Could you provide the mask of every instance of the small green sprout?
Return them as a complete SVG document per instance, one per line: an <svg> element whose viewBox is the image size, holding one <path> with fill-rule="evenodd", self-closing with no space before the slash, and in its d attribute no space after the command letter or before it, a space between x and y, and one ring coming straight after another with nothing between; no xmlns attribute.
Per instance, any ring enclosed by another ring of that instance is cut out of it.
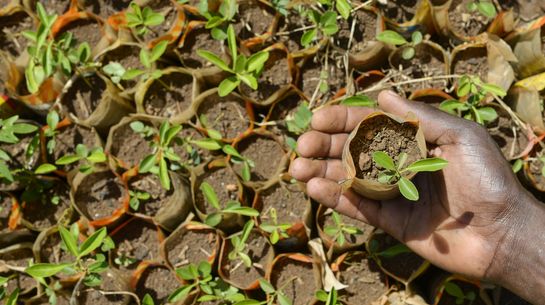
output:
<svg viewBox="0 0 545 305"><path fill-rule="evenodd" d="M284 16L288 16L288 12L287 8L289 4L290 1L288 0L272 0L271 3L277 12Z"/></svg>
<svg viewBox="0 0 545 305"><path fill-rule="evenodd" d="M251 233L254 226L254 221L250 220L245 224L243 229L241 232L231 236L229 239L232 245L232 249L228 255L229 260L233 261L237 259L237 258L241 260L248 269L252 266L252 262L250 256L246 253L247 243L249 237Z"/></svg>
<svg viewBox="0 0 545 305"><path fill-rule="evenodd" d="M310 125L312 118L313 113L309 108L307 103L302 103L304 104L299 105L295 111L293 115L289 115L286 119L286 126L289 132L298 135L300 135L307 131Z"/></svg>
<svg viewBox="0 0 545 305"><path fill-rule="evenodd" d="M396 32L391 30L386 30L377 35L377 40L389 44L397 46L403 45L402 58L406 60L411 60L416 54L416 46L422 42L423 38L422 33L418 31L413 32L411 38L411 42L409 42L402 36Z"/></svg>
<svg viewBox="0 0 545 305"><path fill-rule="evenodd" d="M524 164L524 161L521 159L517 159L512 165L512 170L515 174L519 172L522 168ZM542 169L542 174L545 178L545 162L542 161L544 161L545 161L545 158L541 160L544 165Z"/></svg>
<svg viewBox="0 0 545 305"><path fill-rule="evenodd" d="M25 135L35 133L38 129L38 127L34 125L26 123L17 123L19 118L17 115L4 119L0 119L0 143L13 144L17 144L20 140L18 135ZM14 182L14 176L7 163L12 159L4 150L0 149L0 178L3 178L10 182ZM39 140L36 136L35 138Z"/></svg>
<svg viewBox="0 0 545 305"><path fill-rule="evenodd" d="M251 180L251 168L255 167L255 163L251 160L243 156L232 146L228 144L226 144L222 147L222 151L231 157L230 161L235 164L242 164L242 168L241 175L242 179L247 182Z"/></svg>
<svg viewBox="0 0 545 305"><path fill-rule="evenodd" d="M78 169L80 173L88 174L93 172L96 164L106 162L107 158L106 155L101 147L94 148L90 150L83 144L78 144L75 150L76 154L71 154L60 157L55 163L57 165L67 165L75 163L75 162L84 161L84 163Z"/></svg>
<svg viewBox="0 0 545 305"><path fill-rule="evenodd" d="M150 294L146 293L142 299L141 304L144 305L155 305L154 301Z"/></svg>
<svg viewBox="0 0 545 305"><path fill-rule="evenodd" d="M419 198L419 194L415 185L408 179L405 176L410 173L427 172L434 172L442 169L449 163L445 160L440 158L429 158L418 160L407 166L405 166L408 156L407 154L403 152L399 154L397 165L389 155L381 151L375 151L372 156L374 162L383 169L379 174L378 179L379 182L385 184L392 184L397 183L401 194L410 201L417 201Z"/></svg>
<svg viewBox="0 0 545 305"><path fill-rule="evenodd" d="M497 13L496 7L494 5L491 1L483 0L474 0L476 1L471 1L467 3L467 7L468 11L473 12L477 11L481 14L489 19L492 19L496 17Z"/></svg>
<svg viewBox="0 0 545 305"><path fill-rule="evenodd" d="M7 299L5 305L17 305L18 303L18 299L20 291L19 288L15 288L10 294ZM3 286L1 289L0 287L0 300L3 300L5 296L5 291ZM6 282L2 283L2 285L5 285L7 283L7 279ZM6 279L8 278L3 278L2 276L2 279ZM2 282L0 279L0 283Z"/></svg>
<svg viewBox="0 0 545 305"><path fill-rule="evenodd" d="M256 217L260 214L258 211L252 208L242 206L240 202L236 201L230 201L226 203L225 210L221 208L219 200L216 193L211 185L207 182L203 182L200 187L200 191L201 190L207 202L215 208L216 212L209 214L205 220L205 224L214 227L218 225L222 221L224 214L236 214L244 216L252 217Z"/></svg>
<svg viewBox="0 0 545 305"><path fill-rule="evenodd" d="M137 34L142 36L153 30L150 28L159 25L164 22L164 17L159 13L154 12L151 8L148 7L142 8L136 3L132 1L130 5L131 11L126 13L127 23L128 27L135 29Z"/></svg>
<svg viewBox="0 0 545 305"><path fill-rule="evenodd" d="M232 67L229 67L220 57L213 53L205 50L197 50L197 54L201 57L207 60L221 69L231 74L231 75L222 81L218 88L218 92L219 96L223 97L229 94L242 83L247 85L254 90L258 89L258 84L257 80L263 70L265 64L269 57L269 53L265 51L261 51L252 55L248 58L242 54L238 54L235 34L233 26L229 25L227 29L227 39L232 61Z"/></svg>
<svg viewBox="0 0 545 305"><path fill-rule="evenodd" d="M55 137L58 132L57 127L60 120L60 118L58 114L55 110L51 110L47 115L46 119L47 125L47 126L44 130L44 135L47 140L46 147L48 155L49 154L53 154L56 145L56 141Z"/></svg>
<svg viewBox="0 0 545 305"><path fill-rule="evenodd" d="M276 304L281 305L293 305L291 301L285 294L282 290L292 282L297 279L297 277L293 277L281 285L277 290L271 283L264 279L258 279L260 287L267 295L267 301L259 304L274 305Z"/></svg>
<svg viewBox="0 0 545 305"><path fill-rule="evenodd" d="M132 209L136 211L139 209L141 201L145 201L150 200L151 196L148 192L129 191L130 199L129 204Z"/></svg>
<svg viewBox="0 0 545 305"><path fill-rule="evenodd" d="M320 33L326 37L330 37L337 33L339 29L337 22L337 13L332 11L328 11L323 14L317 11L313 10L309 10L306 14L311 22L315 25L313 28L303 33L301 39L301 43L304 47L308 47L313 41L317 39Z"/></svg>
<svg viewBox="0 0 545 305"><path fill-rule="evenodd" d="M334 222L334 226L324 226L324 233L332 237L334 242L336 242L339 246L343 246L345 244L346 240L345 234L350 236L361 235L364 233L360 229L354 226L350 226L346 224L342 221L342 217L335 211L333 211L331 216Z"/></svg>
<svg viewBox="0 0 545 305"><path fill-rule="evenodd" d="M347 19L349 18L352 8L351 3L347 0L318 0L319 4L325 5L329 7L335 7L336 11L343 17L341 18Z"/></svg>
<svg viewBox="0 0 545 305"><path fill-rule="evenodd" d="M444 289L447 294L455 298L456 299L455 304L460 305L464 304L471 305L475 302L476 298L476 293L473 291L469 291L466 295L463 291L456 283L452 282L448 282L444 284ZM467 304L466 302L467 299Z"/></svg>
<svg viewBox="0 0 545 305"><path fill-rule="evenodd" d="M338 301L338 293L335 288L331 288L331 290L329 293L323 290L321 290L317 291L315 295L316 299L322 302L326 305L339 305L343 304Z"/></svg>
<svg viewBox="0 0 545 305"><path fill-rule="evenodd" d="M343 105L353 107L367 107L372 108L377 106L377 102L369 97L365 95L354 95L343 100L340 104Z"/></svg>
<svg viewBox="0 0 545 305"><path fill-rule="evenodd" d="M259 227L264 231L270 234L269 238L270 242L274 245L282 238L289 238L287 231L291 226L291 224L278 224L277 212L275 208L270 208L269 213L271 221L266 223L262 223Z"/></svg>
<svg viewBox="0 0 545 305"><path fill-rule="evenodd" d="M467 101L455 100L456 99L447 100L441 103L440 109L455 115L462 116L468 120L472 120L482 125L493 121L497 119L498 115L496 111L493 107L483 105L487 96L490 95L499 97L503 97L507 94L504 89L496 85L488 83L484 83L478 76L473 76L463 75L458 81L457 95L461 98L467 98Z"/></svg>
<svg viewBox="0 0 545 305"><path fill-rule="evenodd" d="M221 41L227 39L227 24L228 24L234 21L234 18L238 11L238 5L236 0L223 0L217 12L210 12L208 9L208 0L201 0L198 5L198 9L201 15L207 19L205 27L207 29L211 29L211 36L215 39Z"/></svg>

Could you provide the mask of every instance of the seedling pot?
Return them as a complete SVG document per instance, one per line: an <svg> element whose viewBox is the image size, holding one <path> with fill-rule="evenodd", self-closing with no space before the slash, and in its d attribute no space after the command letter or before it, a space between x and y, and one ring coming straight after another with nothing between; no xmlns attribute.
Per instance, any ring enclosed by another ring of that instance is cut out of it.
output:
<svg viewBox="0 0 545 305"><path fill-rule="evenodd" d="M389 27L393 27L396 31L409 34L417 30L423 33L431 33L434 31L433 22L431 14L431 5L430 0L419 0L414 7L414 12L412 18L406 19L410 16L401 16L401 18L394 19L392 15L392 19L383 11L379 10L384 16L385 20ZM394 7L399 6L405 2L402 0L400 1L393 1L392 3ZM402 11L402 8L397 8Z"/></svg>
<svg viewBox="0 0 545 305"><path fill-rule="evenodd" d="M2 210L0 212L0 248L4 248L17 243L32 241L34 235L31 231L25 228L21 228L18 226L21 215L20 206L16 197L9 193L0 192L0 202Z"/></svg>
<svg viewBox="0 0 545 305"><path fill-rule="evenodd" d="M273 9L267 1L261 0L243 0L239 2L239 18L257 18L254 20L245 21L251 24L251 32L238 21L235 25L235 32L240 41L242 46L250 50L254 51L262 47L277 30L280 17L280 14ZM257 23L260 22L264 23L257 28Z"/></svg>
<svg viewBox="0 0 545 305"><path fill-rule="evenodd" d="M545 34L545 16L535 20L528 25L519 27L504 39L512 46L513 52L519 61L512 63L519 78L526 78L545 71L545 56L543 52L544 47L542 41Z"/></svg>
<svg viewBox="0 0 545 305"><path fill-rule="evenodd" d="M102 303L106 304L121 305L128 305L131 301L131 297L125 293L130 291L129 283L123 279L123 277L114 270L110 269L101 274L102 280L102 284L94 289L87 287L84 285L80 286L80 291L77 292L76 305L93 305ZM107 296L96 290L97 290L100 290L108 292Z"/></svg>
<svg viewBox="0 0 545 305"><path fill-rule="evenodd" d="M145 293L151 291L154 295L154 301L160 304L165 304L170 293L182 285L182 281L178 279L174 272L168 269L165 265L147 262L142 262L132 275L130 282L131 290L135 291L139 298L142 299Z"/></svg>
<svg viewBox="0 0 545 305"><path fill-rule="evenodd" d="M356 143L369 137L372 139L375 136L370 132L372 124L379 121L389 121L398 126L406 126L415 130L414 141L416 141L418 149L418 158L425 158L427 153L426 144L423 133L419 125L418 121L410 119L403 119L387 114L379 112L375 112L364 118L350 134L343 149L343 155L342 160L347 176L346 180L342 183L344 188L351 188L362 196L376 200L386 200L396 198L399 194L399 190L397 184L384 184L377 181L366 178L356 176L357 162L357 157L352 150ZM405 178L412 179L416 174L411 173Z"/></svg>

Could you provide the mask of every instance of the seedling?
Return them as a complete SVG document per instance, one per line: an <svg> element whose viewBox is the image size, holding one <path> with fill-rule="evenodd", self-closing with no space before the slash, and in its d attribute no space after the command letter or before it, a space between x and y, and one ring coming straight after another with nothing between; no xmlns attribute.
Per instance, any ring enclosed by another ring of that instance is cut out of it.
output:
<svg viewBox="0 0 545 305"><path fill-rule="evenodd" d="M22 135L34 133L38 130L37 126L25 123L16 123L19 118L17 115L4 119L0 119L0 143L13 144L17 144L20 140L17 135ZM11 157L4 151L0 148L0 178L5 179L10 182L14 182L14 177L11 170L6 162L10 161Z"/></svg>
<svg viewBox="0 0 545 305"><path fill-rule="evenodd" d="M181 159L174 151L172 147L172 141L182 129L182 125L173 125L172 128L166 119L161 125L159 131L158 136L150 143L153 150L153 153L145 157L140 163L138 169L139 173L145 173L149 172L158 176L160 180L162 187L167 190L170 190L171 184L168 170L170 162L170 168L173 170L179 169L179 163ZM134 121L129 124L132 130L140 134L144 137L149 137L155 133L155 130L145 125L139 121Z"/></svg>
<svg viewBox="0 0 545 305"><path fill-rule="evenodd" d="M235 164L242 164L242 168L241 175L243 180L246 181L250 181L251 179L251 168L255 167L255 163L251 160L243 156L232 146L228 144L225 144L222 148L223 152L230 156L230 161Z"/></svg>
<svg viewBox="0 0 545 305"><path fill-rule="evenodd" d="M260 214L258 211L252 208L242 206L240 202L231 200L226 203L225 209L222 209L220 206L219 200L216 193L211 185L207 182L203 182L200 187L200 191L201 190L207 202L214 207L217 211L207 215L205 220L205 224L214 227L218 225L222 220L225 214L236 214L244 216L252 217L256 217Z"/></svg>
<svg viewBox="0 0 545 305"><path fill-rule="evenodd" d="M271 221L267 223L262 223L259 227L264 231L270 234L269 238L270 242L274 245L282 238L289 238L287 231L291 226L291 224L279 224L277 217L277 212L275 208L271 208L269 211L270 219Z"/></svg>
<svg viewBox="0 0 545 305"><path fill-rule="evenodd" d="M483 0L474 0L476 1L471 1L467 3L467 7L468 11L473 12L477 11L484 16L490 19L496 17L497 13L496 9L494 5L491 1Z"/></svg>
<svg viewBox="0 0 545 305"><path fill-rule="evenodd" d="M137 4L135 2L131 2L130 7L132 10L126 13L127 22L127 26L131 28L135 29L137 34L142 36L153 30L150 28L159 25L164 22L164 17L159 13L154 12L151 8L147 7L142 8Z"/></svg>
<svg viewBox="0 0 545 305"><path fill-rule="evenodd" d="M513 163L512 168L513 172L516 173L517 173L522 169L524 162L522 159L518 159ZM544 176L545 178L545 158L542 157L541 160L543 162L544 166L543 165L541 172L543 177Z"/></svg>
<svg viewBox="0 0 545 305"><path fill-rule="evenodd" d="M445 292L456 299L456 301L455 301L457 305L468 304L466 305L472 305L476 299L476 295L474 291L469 291L466 295L463 291L456 283L452 282L448 282L444 284L444 288ZM467 303L466 302L467 299Z"/></svg>
<svg viewBox="0 0 545 305"><path fill-rule="evenodd" d="M286 16L288 15L288 11L287 6L288 8L290 0L272 0L271 3L277 12L284 16Z"/></svg>
<svg viewBox="0 0 545 305"><path fill-rule="evenodd" d="M312 118L312 112L309 108L307 103L302 103L304 104L299 105L293 115L288 116L285 121L289 132L293 133L297 135L300 135L307 131L310 125Z"/></svg>
<svg viewBox="0 0 545 305"><path fill-rule="evenodd" d="M242 54L238 54L235 33L233 26L229 25L227 29L227 39L232 61L232 67L229 67L227 63L223 61L220 57L213 53L205 50L197 50L197 54L201 57L207 60L221 69L231 74L231 75L222 81L218 88L218 92L219 96L223 97L229 94L242 83L247 85L255 91L258 87L257 78L261 75L265 64L269 57L269 53L265 51L261 51L252 55L248 58Z"/></svg>
<svg viewBox="0 0 545 305"><path fill-rule="evenodd" d="M207 19L205 27L207 29L211 29L211 36L215 39L221 41L227 39L227 24L228 24L234 21L234 18L238 11L238 5L236 0L226 0L221 3L217 12L210 12L208 9L208 0L201 0L198 5L198 9L201 15Z"/></svg>
<svg viewBox="0 0 545 305"><path fill-rule="evenodd" d="M46 119L47 125L44 129L44 134L45 138L47 141L46 145L47 153L51 155L55 151L56 141L55 137L58 132L57 129L58 124L60 119L58 114L55 110L51 110L47 115Z"/></svg>
<svg viewBox="0 0 545 305"><path fill-rule="evenodd" d="M319 0L318 2L323 5L325 5L329 7L333 7L334 6L336 10L344 19L348 19L350 15L352 8L351 3L346 0Z"/></svg>
<svg viewBox="0 0 545 305"><path fill-rule="evenodd" d="M507 93L502 88L490 83L485 83L477 76L473 76L463 75L458 81L457 96L466 101L452 99L442 102L439 108L454 115L462 116L466 119L471 120L483 125L496 119L498 115L495 109L489 106L482 106L486 98L489 95L500 97L504 97Z"/></svg>
<svg viewBox="0 0 545 305"><path fill-rule="evenodd" d="M282 290L292 282L297 279L297 277L293 277L281 285L278 289L275 289L273 285L264 279L259 279L260 288L267 294L267 301L259 304L274 305L274 304L283 305L293 305L291 301L285 294Z"/></svg>
<svg viewBox="0 0 545 305"><path fill-rule="evenodd" d="M374 162L383 169L379 174L378 179L379 182L385 184L392 184L397 183L401 194L410 201L417 201L419 198L419 194L416 187L406 176L411 173L426 172L434 172L442 169L449 163L445 160L440 158L428 158L418 160L407 166L405 166L408 155L403 152L399 154L397 164L394 161L389 155L381 151L375 151L372 156Z"/></svg>
<svg viewBox="0 0 545 305"><path fill-rule="evenodd" d="M323 14L315 10L307 10L306 14L310 21L314 24L313 28L303 33L301 39L301 43L304 47L308 47L313 41L317 39L320 33L326 37L330 37L337 33L339 29L337 23L337 13L332 11L328 11L323 13Z"/></svg>
<svg viewBox="0 0 545 305"><path fill-rule="evenodd" d="M335 288L331 288L331 290L329 293L323 290L321 290L317 291L315 295L316 299L322 302L326 305L339 305L343 304L338 301L338 293Z"/></svg>
<svg viewBox="0 0 545 305"><path fill-rule="evenodd" d="M155 305L153 298L147 293L146 293L142 299L141 304L144 305Z"/></svg>
<svg viewBox="0 0 545 305"><path fill-rule="evenodd" d="M6 300L4 305L16 305L18 304L18 300L19 294L20 293L19 288L15 288L10 294ZM0 300L4 300L5 296L5 289L6 288L2 287L0 289ZM7 283L8 278L0 277L0 284L3 286Z"/></svg>
<svg viewBox="0 0 545 305"><path fill-rule="evenodd" d="M60 157L55 163L57 165L62 165L60 166L71 164L78 162L83 161L83 164L79 167L78 171L85 174L89 174L93 172L97 163L104 163L107 159L105 153L101 147L94 148L90 150L83 144L78 144L75 150L77 154L71 154Z"/></svg>
<svg viewBox="0 0 545 305"><path fill-rule="evenodd" d="M374 239L373 238L370 242L369 247L369 252L370 256L374 258L376 260L380 260L380 258L385 258L387 259L392 258L404 253L411 253L412 251L404 244L400 243L393 246L380 252L378 251L379 245L378 241Z"/></svg>
<svg viewBox="0 0 545 305"><path fill-rule="evenodd" d="M136 211L138 210L140 205L141 201L145 201L150 200L151 196L148 192L129 191L130 199L129 204L132 209Z"/></svg>
<svg viewBox="0 0 545 305"><path fill-rule="evenodd" d="M411 38L411 42L408 41L402 36L396 32L391 30L386 30L377 35L377 40L389 44L397 46L403 46L402 58L406 60L411 60L416 54L416 46L422 42L423 38L421 32L417 31L413 32Z"/></svg>
<svg viewBox="0 0 545 305"><path fill-rule="evenodd" d="M232 250L228 255L228 259L232 261L239 259L243 262L246 267L248 268L252 267L252 263L251 259L247 253L246 254L247 248L247 242L252 230L254 226L253 220L249 220L244 226L243 230L239 233L230 237L230 241L232 246Z"/></svg>
<svg viewBox="0 0 545 305"><path fill-rule="evenodd" d="M346 240L345 234L350 235L348 236L362 235L363 233L359 228L345 224L342 220L341 216L337 212L333 211L331 215L334 222L334 226L324 226L324 233L332 237L334 242L336 242L339 246L343 246L345 244Z"/></svg>

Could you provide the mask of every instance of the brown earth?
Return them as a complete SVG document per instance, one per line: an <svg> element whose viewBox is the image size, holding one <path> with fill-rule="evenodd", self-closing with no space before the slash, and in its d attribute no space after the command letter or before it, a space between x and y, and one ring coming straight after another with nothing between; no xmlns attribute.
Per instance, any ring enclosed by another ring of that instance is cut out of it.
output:
<svg viewBox="0 0 545 305"><path fill-rule="evenodd" d="M352 23L355 23L350 49L350 53L357 53L363 51L367 46L370 41L374 41L377 33L378 22L376 14L360 9L355 12L349 20L342 20L339 26L340 28L337 34L337 45L345 50L348 49L348 45L351 35Z"/></svg>
<svg viewBox="0 0 545 305"><path fill-rule="evenodd" d="M286 155L280 144L276 141L268 137L252 136L252 137L245 139L237 145L237 149L241 155L253 161L256 167L251 168L251 181L266 181L272 178L277 171L282 159ZM233 169L240 176L244 165L238 163L233 165Z"/></svg>
<svg viewBox="0 0 545 305"><path fill-rule="evenodd" d="M365 243L369 239L375 228L363 222L347 216L343 216L339 214L344 224L349 226L358 228L363 232L360 234L352 235L344 233L345 241L351 244L355 244L360 245ZM332 214L326 212L324 215L318 219L317 225L324 230L325 227L331 226L335 227L335 222L331 216ZM332 236L329 237L332 238Z"/></svg>
<svg viewBox="0 0 545 305"><path fill-rule="evenodd" d="M456 58L453 59L453 70L454 74L462 75L466 74L479 76L480 79L486 82L489 69L487 55L487 51L484 47L482 48L472 48L457 54Z"/></svg>
<svg viewBox="0 0 545 305"><path fill-rule="evenodd" d="M312 304L315 292L322 287L316 287L313 269L311 264L292 260L283 260L276 264L271 276L271 284L277 289L281 290L293 304Z"/></svg>
<svg viewBox="0 0 545 305"><path fill-rule="evenodd" d="M525 133L518 128L513 122L507 114L500 114L497 120L487 127L490 134L501 150L504 156L507 160L511 160L522 152L528 145L529 141Z"/></svg>
<svg viewBox="0 0 545 305"><path fill-rule="evenodd" d="M148 31L144 36L144 41L149 41L160 37L168 33L173 26L177 21L178 16L176 8L172 4L169 0L153 0L146 4L150 8L157 13L159 13L164 16L164 22L158 26L152 27L152 31Z"/></svg>
<svg viewBox="0 0 545 305"><path fill-rule="evenodd" d="M228 166L223 168L218 168L206 173L202 176L197 178L197 188L195 191L195 204L198 209L207 214L211 213L216 211L214 207L207 203L199 187L204 182L209 183L215 191L219 201L220 207L224 208L229 200L233 200L238 201L238 178Z"/></svg>
<svg viewBox="0 0 545 305"><path fill-rule="evenodd" d="M132 167L137 165L148 155L153 151L150 145L151 138L144 137L132 130L129 122L113 131L111 135L116 141L113 141L109 151L112 155L121 160L129 167ZM151 124L145 121L140 121L147 126L151 126Z"/></svg>
<svg viewBox="0 0 545 305"><path fill-rule="evenodd" d="M213 94L204 99L204 100L198 109L198 115L205 115L207 118L210 125L209 128L212 128L220 132L224 138L232 139L238 136L248 128L249 124L244 102L232 95L226 97L220 98L217 94Z"/></svg>
<svg viewBox="0 0 545 305"><path fill-rule="evenodd" d="M121 45L121 46L107 52L105 54L101 60L104 66L111 62L116 62L120 64L127 70L134 69L138 69L143 70L144 66L141 64L139 59L140 47L131 45ZM137 85L137 79L132 80L123 80L120 82L123 87L127 89L132 88Z"/></svg>
<svg viewBox="0 0 545 305"><path fill-rule="evenodd" d="M33 26L32 18L26 12L19 12L11 15L0 17L0 38L3 43L0 49L7 52L15 58L25 51L28 44L28 39L23 36L22 32L26 30L31 30Z"/></svg>
<svg viewBox="0 0 545 305"><path fill-rule="evenodd" d="M315 57L308 61L304 65L302 69L302 80L299 88L303 91L305 95L310 101L316 91L316 100L321 100L325 101L332 97L338 90L345 86L346 82L346 75L344 69L336 66L335 60L331 59L328 59L327 66L316 57ZM326 82L328 87L326 92L322 92L320 88L318 88L321 78Z"/></svg>
<svg viewBox="0 0 545 305"><path fill-rule="evenodd" d="M158 232L158 228L152 224L146 221L135 218L126 223L123 227L112 233L112 238L117 246L116 253L117 257L123 256L135 259L139 262L145 260L158 262L162 259L159 254L159 246L160 242ZM129 266L118 266L122 269L126 268L131 269L136 266L134 264Z"/></svg>
<svg viewBox="0 0 545 305"><path fill-rule="evenodd" d="M168 297L173 291L181 286L181 284L170 270L164 267L158 266L151 266L144 271L137 285L135 291L141 300L145 294L149 294L155 302L157 304L162 304L166 303Z"/></svg>
<svg viewBox="0 0 545 305"><path fill-rule="evenodd" d="M160 81L154 81L153 83L148 89L144 97L144 107L147 114L169 118L184 111L189 108L192 102L192 95L193 77L187 74L174 72L168 74L164 74L160 79Z"/></svg>
<svg viewBox="0 0 545 305"><path fill-rule="evenodd" d="M112 15L124 10L128 8L130 3L133 1L129 0L85 0L79 2L82 2L85 9L92 12L92 13L96 14L105 19Z"/></svg>
<svg viewBox="0 0 545 305"><path fill-rule="evenodd" d="M225 53L226 52L220 52L224 47L220 41L214 40L210 34L209 30L202 27L198 27L191 30L187 35L184 42L183 47L179 49L180 59L183 65L190 68L199 68L211 66L209 62L196 54L196 50L203 50L208 51L220 56L225 62L229 63L229 59Z"/></svg>
<svg viewBox="0 0 545 305"><path fill-rule="evenodd" d="M238 10L238 17L241 21L234 24L235 32L240 39L245 40L265 33L273 22L275 16L261 7L256 0L249 0L240 3Z"/></svg>
<svg viewBox="0 0 545 305"><path fill-rule="evenodd" d="M545 165L545 163L538 158L534 161L530 161L529 166L529 170L531 174L532 174L534 179L533 183L535 183L536 188L537 188L541 190L545 190L545 178L542 174L542 169Z"/></svg>
<svg viewBox="0 0 545 305"><path fill-rule="evenodd" d="M347 255L347 257L339 267L340 271L338 278L340 282L349 286L344 290L340 292L340 299L349 304L371 304L388 291L386 284L387 279L375 262L366 258L364 252L354 252Z"/></svg>
<svg viewBox="0 0 545 305"><path fill-rule="evenodd" d="M58 35L68 32L73 33L73 38L77 43L78 45L86 41L90 46L92 48L97 45L102 38L103 33L101 25L96 21L92 19L82 19L70 23L61 30Z"/></svg>
<svg viewBox="0 0 545 305"><path fill-rule="evenodd" d="M0 233L8 232L10 231L8 227L9 218L11 210L12 202L12 198L2 193L0 193Z"/></svg>
<svg viewBox="0 0 545 305"><path fill-rule="evenodd" d="M155 216L160 209L165 206L172 195L176 186L172 188L168 191L163 188L157 175L151 174L143 174L138 177L134 180L129 183L129 190L136 192L147 192L151 197L147 200L140 200L138 212L150 216Z"/></svg>
<svg viewBox="0 0 545 305"><path fill-rule="evenodd" d="M411 277L411 275L419 269L425 262L425 260L413 252L407 253L402 253L390 258L379 257L383 268L402 279L407 280ZM378 242L378 252L380 252L388 249L399 244L399 241L390 236L385 234L377 235L372 239Z"/></svg>
<svg viewBox="0 0 545 305"><path fill-rule="evenodd" d="M33 251L29 248L21 248L19 249L18 249L2 253L0 253L0 260L5 262L6 264L19 267L26 267L28 264L29 259L30 259L34 258Z"/></svg>
<svg viewBox="0 0 545 305"><path fill-rule="evenodd" d="M542 16L545 12L545 3L540 0L503 0L498 2L502 9L507 10L511 9L515 12L515 16L517 16L524 21L530 21L538 17Z"/></svg>
<svg viewBox="0 0 545 305"><path fill-rule="evenodd" d="M65 213L65 212L70 206L69 187L60 181L51 181L46 185L44 190L38 194L39 198L34 198L35 200L24 202L22 206L22 210L23 218L31 223L37 230L43 230L55 226ZM58 203L54 204L52 201L54 197L58 198Z"/></svg>
<svg viewBox="0 0 545 305"><path fill-rule="evenodd" d="M117 281L122 281L122 279L111 273L105 272L101 274L102 280L102 284L96 289L90 289L87 287L83 286L83 288L78 295L78 304L85 305L85 304L92 305L122 304L128 303L129 296L125 294L109 294L105 295L96 290L107 291L110 293L114 293L118 291L122 291L123 289L122 285Z"/></svg>
<svg viewBox="0 0 545 305"><path fill-rule="evenodd" d="M390 0L386 1L386 5L383 5L381 2L377 2L377 6L384 16L394 21L394 22L401 23L409 21L414 17L417 9L421 1L415 0Z"/></svg>
<svg viewBox="0 0 545 305"><path fill-rule="evenodd" d="M304 221L304 214L308 207L309 201L303 192L297 190L295 186L285 186L281 184L276 184L276 185L259 194L262 201L262 210L260 218L262 222L267 223L273 222L269 215L272 208L276 209L277 215L277 220L279 224L292 224L299 223Z"/></svg>
<svg viewBox="0 0 545 305"><path fill-rule="evenodd" d="M99 219L111 216L115 210L122 207L122 201L125 196L125 190L122 184L116 176L111 171L103 171L90 174L83 179L75 192L74 197L76 203L81 211L93 220Z"/></svg>
<svg viewBox="0 0 545 305"><path fill-rule="evenodd" d="M471 37L476 36L481 33L486 31L486 29L491 20L484 16L477 10L473 12L469 11L467 8L468 3L473 2L473 0L453 0L449 8L448 17L453 30L463 36L467 37Z"/></svg>
<svg viewBox="0 0 545 305"><path fill-rule="evenodd" d="M106 85L105 81L96 74L84 77L78 77L62 98L62 104L66 106L69 112L73 113L77 117L82 120L87 119L94 111L102 100L105 95Z"/></svg>
<svg viewBox="0 0 545 305"><path fill-rule="evenodd" d="M205 260L216 251L216 256L219 249L215 249L218 236L214 233L209 231L189 230L182 234L178 235L172 240L170 236L172 248L167 249L168 260L172 264L174 268L180 268L187 265L192 264L198 265L201 262Z"/></svg>

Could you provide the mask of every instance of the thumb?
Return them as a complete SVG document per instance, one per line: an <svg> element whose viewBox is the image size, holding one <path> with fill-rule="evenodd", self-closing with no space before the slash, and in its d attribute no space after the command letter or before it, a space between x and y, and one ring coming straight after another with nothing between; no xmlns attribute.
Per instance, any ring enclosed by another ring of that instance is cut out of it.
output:
<svg viewBox="0 0 545 305"><path fill-rule="evenodd" d="M427 142L439 145L444 145L453 143L459 130L464 128L468 121L452 115L424 103L420 102L410 101L401 97L393 91L383 91L379 94L378 99L379 108L386 112L402 117L404 117L410 112L414 113L419 120Z"/></svg>

